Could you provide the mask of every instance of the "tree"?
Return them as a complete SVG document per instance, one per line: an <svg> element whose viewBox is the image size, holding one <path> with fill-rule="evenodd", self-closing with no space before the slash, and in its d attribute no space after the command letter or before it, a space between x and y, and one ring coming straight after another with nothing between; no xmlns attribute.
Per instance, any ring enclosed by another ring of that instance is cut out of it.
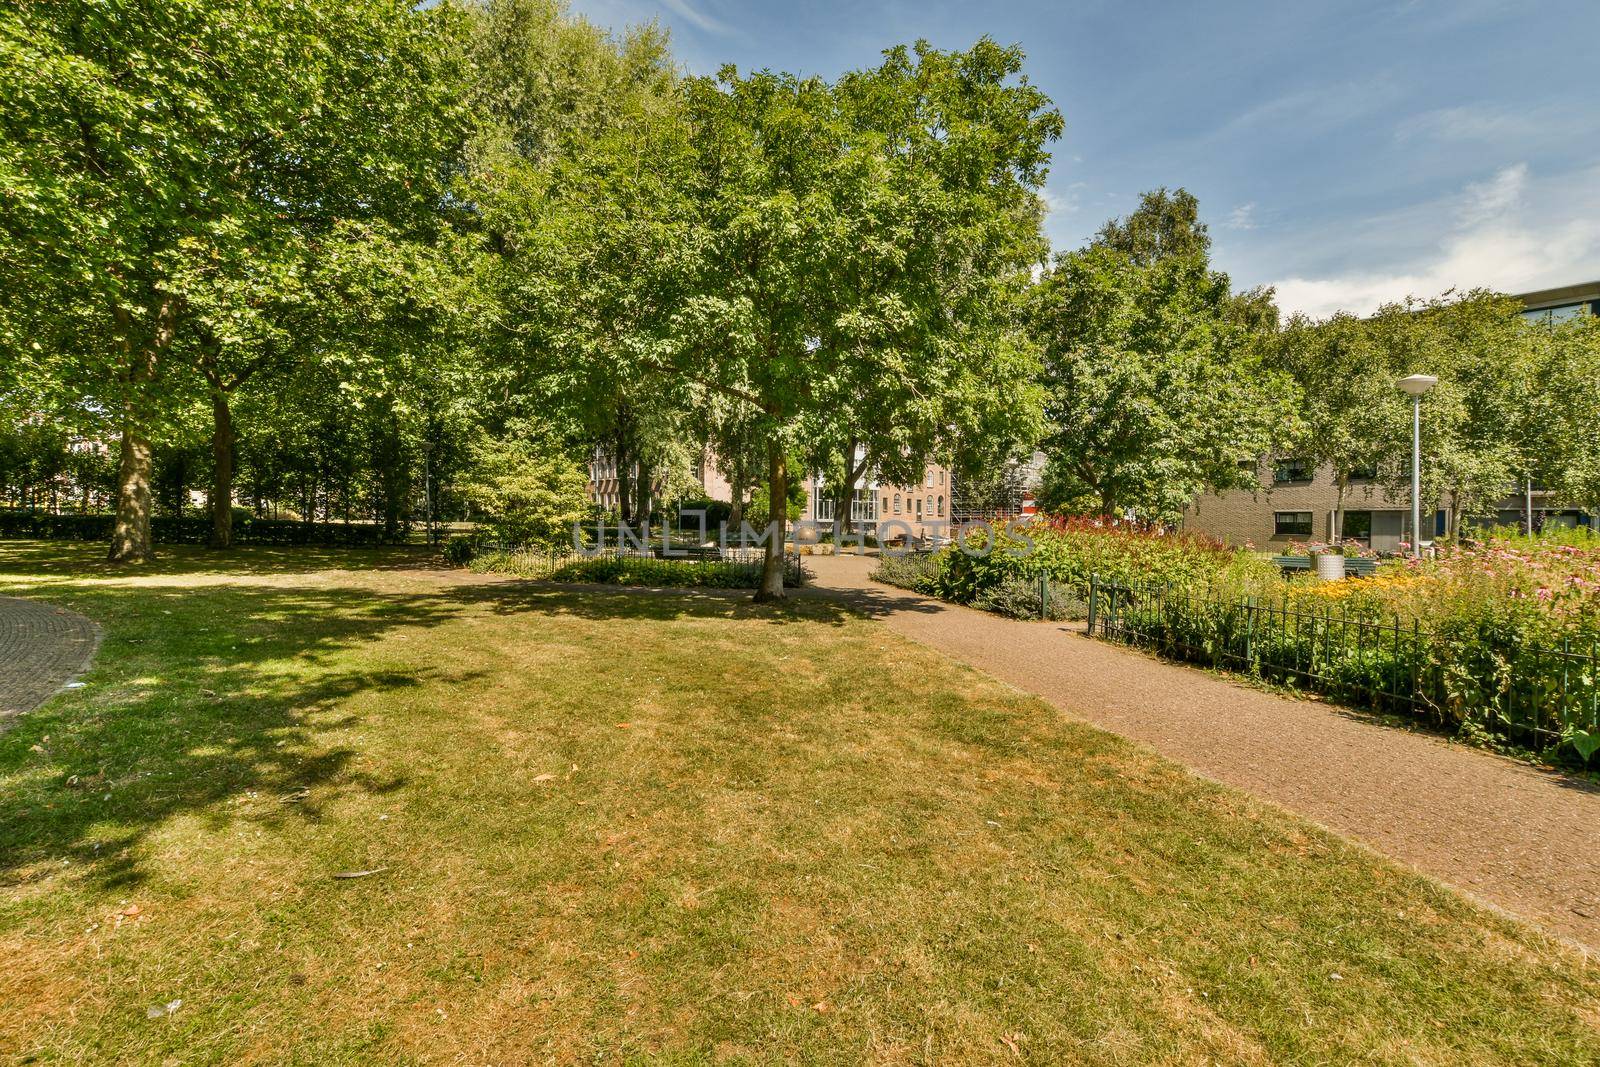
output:
<svg viewBox="0 0 1600 1067"><path fill-rule="evenodd" d="M1269 348L1268 364L1292 377L1299 384L1301 431L1292 443L1295 454L1332 469L1336 492L1333 540L1342 539L1344 503L1352 477L1360 471L1378 471L1394 453L1399 442L1398 428L1407 423L1408 405L1395 386L1395 362L1378 345L1367 323L1343 312L1321 323L1296 314Z"/></svg>
<svg viewBox="0 0 1600 1067"><path fill-rule="evenodd" d="M682 233L681 159L686 151L675 78L662 34L650 26L613 39L545 0L495 0L475 8L473 42L478 130L473 142L467 194L478 207L485 242L494 255L489 278L502 313L497 345L506 365L507 416L560 413L568 425L550 429L608 452L618 471L620 515L625 522L648 516L659 473L682 467L683 383L663 378L661 352L684 273L678 251Z"/></svg>
<svg viewBox="0 0 1600 1067"><path fill-rule="evenodd" d="M588 513L587 474L571 457L550 448L548 434L520 427L511 436L482 440L472 450L469 470L462 482L462 493L486 516L490 527L498 538L513 545L556 545L571 537L571 527Z"/></svg>
<svg viewBox="0 0 1600 1067"><path fill-rule="evenodd" d="M1172 192L1162 187L1143 194L1139 207L1125 218L1109 220L1098 232L1092 244L1121 254L1136 266L1147 267L1167 259L1208 258L1210 249L1208 227L1200 221L1198 199L1182 187Z"/></svg>
<svg viewBox="0 0 1600 1067"><path fill-rule="evenodd" d="M99 5L13 4L0 19L0 75L16 92L0 123L0 179L7 204L6 237L22 254L4 259L0 284L42 294L29 308L34 324L76 324L74 350L97 397L116 409L122 443L112 560L135 561L149 556L151 434L178 393L189 386L177 372L182 362L219 364L230 357L239 317L270 314L273 279L285 277L308 251L304 243L337 221L432 211L448 132L451 8L418 10L407 0L346 0L282 5L272 0L160 4L113 0ZM205 383L214 402L262 352L247 344L237 367L218 369ZM197 321L209 320L208 336L196 332Z"/></svg>
<svg viewBox="0 0 1600 1067"><path fill-rule="evenodd" d="M873 466L887 471L927 453L983 372L995 353L1013 353L995 295L1018 283L1026 265L1017 233L1037 232L1039 188L1049 160L1044 145L1059 133L1062 121L1045 96L1019 75L1023 55L984 39L966 52L942 53L923 43L886 52L883 65L837 82L762 72L741 77L734 68L686 84L688 117L694 131L697 278L674 323L682 330L673 368L699 387L746 405L754 433L765 442L768 499L787 498L792 455L818 434L842 457L850 440L866 441ZM777 516L769 538L758 600L782 597L784 518Z"/></svg>
<svg viewBox="0 0 1600 1067"><path fill-rule="evenodd" d="M1050 425L1044 446L1048 457L1040 503L1055 511L1093 511L1171 523L1199 493L1252 486L1255 460L1283 440L1293 425L1295 391L1292 381L1262 362L1264 331L1276 318L1264 293L1233 294L1228 275L1210 269L1204 227L1195 222L1192 196L1151 192L1130 219L1110 222L1087 248L1061 255L1037 288L1032 321L1044 353L1045 413Z"/></svg>
<svg viewBox="0 0 1600 1067"><path fill-rule="evenodd" d="M1560 325L1529 324L1528 329L1536 332L1543 355L1537 365L1540 390L1548 405L1539 413L1541 432L1538 438L1541 469L1546 486L1572 505L1588 508L1600 519L1600 319L1585 317Z"/></svg>

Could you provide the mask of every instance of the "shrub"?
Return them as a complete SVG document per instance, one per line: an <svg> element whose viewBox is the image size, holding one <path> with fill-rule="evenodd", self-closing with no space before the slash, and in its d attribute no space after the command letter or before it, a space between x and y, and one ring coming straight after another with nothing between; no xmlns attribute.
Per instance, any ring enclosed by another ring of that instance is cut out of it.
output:
<svg viewBox="0 0 1600 1067"><path fill-rule="evenodd" d="M571 537L571 528L588 515L587 474L578 462L536 437L514 433L500 439L480 441L472 450L470 469L461 486L462 493L481 512L498 540L511 544L554 544Z"/></svg>
<svg viewBox="0 0 1600 1067"><path fill-rule="evenodd" d="M972 601L972 606L1011 618L1020 619L1036 619L1043 618L1054 621L1078 621L1087 617L1087 605L1070 587L1054 582L1047 582L1042 613L1040 583L1034 580L1012 578L1006 580L982 593Z"/></svg>
<svg viewBox="0 0 1600 1067"><path fill-rule="evenodd" d="M759 559L748 561L705 559L663 559L646 556L607 555L588 558L571 553L540 549L484 552L472 560L473 571L508 574L519 577L567 582L644 586L755 589L760 583L762 564ZM796 557L788 557L786 561L785 582L793 586L802 585L804 574Z"/></svg>
<svg viewBox="0 0 1600 1067"><path fill-rule="evenodd" d="M959 603L973 603L985 593L1009 581L1033 582L1042 577L1063 586L1080 601L1087 596L1091 575L1109 581L1147 581L1183 587L1201 586L1255 596L1278 587L1282 580L1273 565L1249 552L1228 548L1216 540L1196 534L1169 533L1096 519L1068 519L1030 525L1015 532L999 531L991 550L981 556L953 546L941 551L938 574L927 591ZM967 548L983 548L987 535L981 531L967 535Z"/></svg>
<svg viewBox="0 0 1600 1067"><path fill-rule="evenodd" d="M550 575L551 580L639 586L690 587L752 589L759 587L762 573L762 563L719 560L696 561L637 557L614 557L574 561L563 564ZM786 563L786 583L800 585L804 574L795 560Z"/></svg>
<svg viewBox="0 0 1600 1067"><path fill-rule="evenodd" d="M453 566L464 567L471 563L483 548L482 536L475 534L456 534L448 538L443 547L442 553L446 562Z"/></svg>
<svg viewBox="0 0 1600 1067"><path fill-rule="evenodd" d="M940 555L925 553L913 553L902 555L883 555L871 577L886 584L928 594L935 594L938 577L942 564Z"/></svg>

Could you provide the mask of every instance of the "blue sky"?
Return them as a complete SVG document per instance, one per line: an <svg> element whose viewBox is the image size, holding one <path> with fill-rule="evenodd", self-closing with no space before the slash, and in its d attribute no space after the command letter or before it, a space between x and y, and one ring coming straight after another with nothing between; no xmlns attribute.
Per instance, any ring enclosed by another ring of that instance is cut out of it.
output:
<svg viewBox="0 0 1600 1067"><path fill-rule="evenodd" d="M1061 3L743 2L736 0L573 0L574 10L610 28L655 19L670 29L678 58L692 73L710 73L723 63L829 75L875 62L882 47L925 37L941 48L965 47L983 34L1027 49L1027 72L1055 101L1068 122L1049 178L1049 232L1058 249L1075 247L1109 217L1127 213L1145 188L1182 185L1197 194L1214 237L1215 258L1240 286L1275 284L1285 309L1367 311L1384 299L1481 284L1516 291L1600 278L1600 0L1419 0L1391 2L1069 0Z"/></svg>

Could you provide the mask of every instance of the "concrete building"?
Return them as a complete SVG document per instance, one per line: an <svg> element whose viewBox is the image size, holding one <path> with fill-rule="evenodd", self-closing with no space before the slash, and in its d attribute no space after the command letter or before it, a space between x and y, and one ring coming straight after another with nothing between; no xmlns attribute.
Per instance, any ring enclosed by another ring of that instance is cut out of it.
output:
<svg viewBox="0 0 1600 1067"><path fill-rule="evenodd" d="M1532 321L1557 322L1584 315L1600 316L1600 280L1526 293L1516 294L1526 308L1523 317Z"/></svg>
<svg viewBox="0 0 1600 1067"><path fill-rule="evenodd" d="M1333 470L1326 467L1312 469L1307 462L1290 456L1259 462L1256 471L1260 488L1206 495L1196 499L1185 512L1183 527L1211 534L1227 542L1279 549L1294 541L1329 541L1335 537L1334 520L1338 499ZM1393 552L1410 539L1410 503L1407 492L1391 493L1374 484L1369 472L1355 472L1345 495L1342 538L1360 542L1380 552ZM1496 503L1490 514L1463 517L1463 524L1593 526L1597 519L1585 511L1557 506L1542 489L1524 487ZM1581 315L1600 315L1600 280L1516 295L1527 308L1523 316L1532 322L1559 322ZM1451 514L1437 502L1424 501L1423 539L1425 543L1448 530Z"/></svg>
<svg viewBox="0 0 1600 1067"><path fill-rule="evenodd" d="M1256 466L1258 490L1237 490L1198 497L1184 513L1183 528L1203 532L1233 544L1252 544L1262 549L1285 550L1291 542L1326 541L1334 538L1338 492L1331 467L1312 468L1307 462L1291 457L1274 461L1262 460ZM1356 472L1346 490L1342 526L1342 539L1357 541L1379 552L1397 552L1410 538L1410 503L1405 493L1392 494L1375 483L1369 472ZM1446 531L1450 512L1436 506L1424 506L1424 540L1430 540Z"/></svg>

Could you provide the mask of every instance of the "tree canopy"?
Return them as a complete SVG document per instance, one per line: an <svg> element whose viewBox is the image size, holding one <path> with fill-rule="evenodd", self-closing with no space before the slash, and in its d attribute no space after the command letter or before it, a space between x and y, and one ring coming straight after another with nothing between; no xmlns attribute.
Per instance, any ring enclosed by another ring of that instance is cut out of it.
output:
<svg viewBox="0 0 1600 1067"><path fill-rule="evenodd" d="M1294 426L1297 392L1293 379L1263 362L1264 343L1276 325L1268 295L1233 293L1228 276L1209 267L1209 239L1189 193L1150 192L1130 218L1109 222L1087 247L1059 256L1034 293L1033 323L1044 352L1043 382L1048 423L1043 501L1048 508L1173 522L1199 493L1251 486L1255 460L1286 439Z"/></svg>

